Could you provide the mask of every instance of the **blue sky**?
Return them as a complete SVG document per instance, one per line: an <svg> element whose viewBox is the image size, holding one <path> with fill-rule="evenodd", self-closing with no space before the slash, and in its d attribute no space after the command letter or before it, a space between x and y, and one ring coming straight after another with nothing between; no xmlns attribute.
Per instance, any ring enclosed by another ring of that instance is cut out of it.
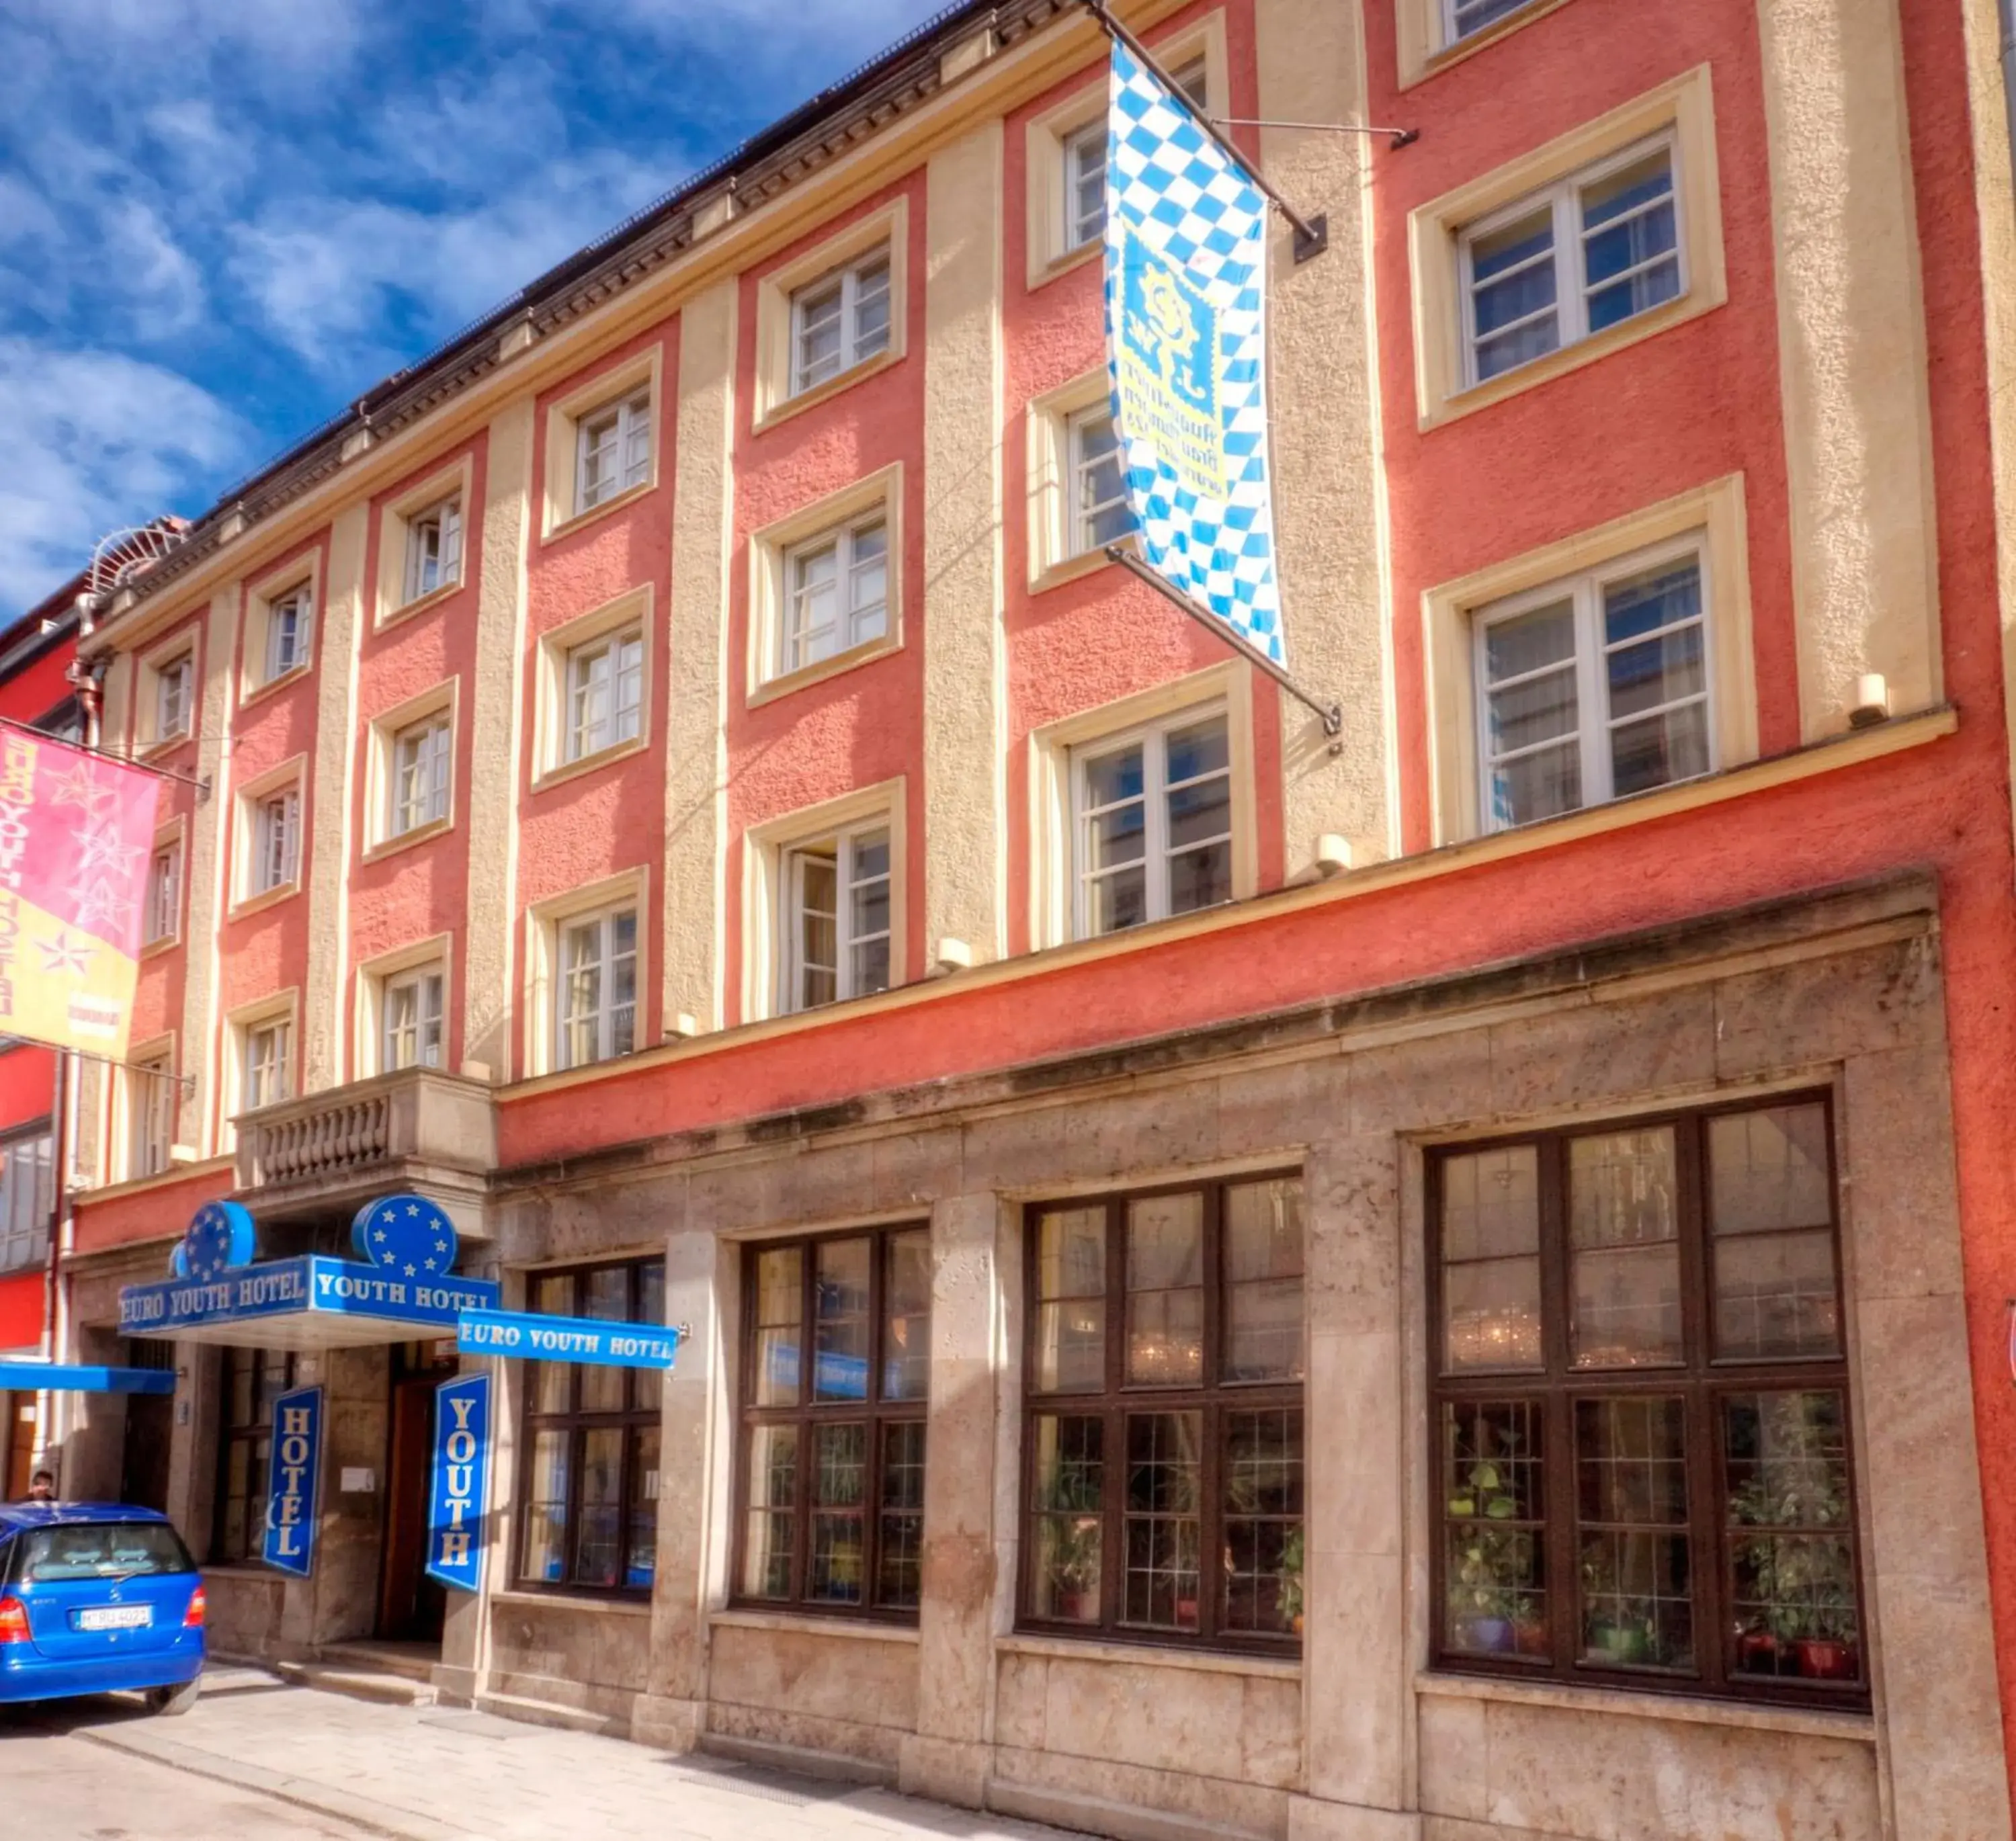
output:
<svg viewBox="0 0 2016 1841"><path fill-rule="evenodd" d="M551 264L941 9L941 0L7 0L0 9L0 624L62 583L106 530L165 509L196 513L249 470Z"/></svg>

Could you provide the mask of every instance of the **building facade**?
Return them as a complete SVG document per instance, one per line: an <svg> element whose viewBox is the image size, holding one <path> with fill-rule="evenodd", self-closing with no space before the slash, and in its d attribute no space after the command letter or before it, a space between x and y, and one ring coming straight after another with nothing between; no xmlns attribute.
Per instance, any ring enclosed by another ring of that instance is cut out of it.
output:
<svg viewBox="0 0 2016 1841"><path fill-rule="evenodd" d="M398 1190L438 1202L509 1307L682 1325L671 1375L500 1361L482 1590L442 1595L422 1577L429 1401L452 1350L225 1324L177 1343L166 1493L210 1571L218 1647L299 1659L373 1636L441 1645L435 1681L476 1704L804 1764L1125 1837L1996 1837L2011 1828L2001 1675L2016 1659L2010 1400L2012 733L2006 653L2011 171L1992 13L1960 2L1691 0L1648 24L1628 0L1230 0L1122 9L1177 78L1233 131L1329 243L1299 264L1278 228L1269 302L1276 504L1290 661L1344 712L1339 736L1103 556L1124 528L1106 394L1098 243L1104 45L1083 9L1010 0L956 9L408 372L217 507L97 617L106 745L210 783L166 789L131 1070L82 1081L96 1164L61 1275L71 1359L128 1359L119 1308L208 1201L247 1206L265 1258L342 1252L358 1207ZM278 1393L318 1382L328 1401L315 1570L292 1580L257 1564ZM100 1494L160 1435L91 1396L62 1441L66 1490Z"/></svg>

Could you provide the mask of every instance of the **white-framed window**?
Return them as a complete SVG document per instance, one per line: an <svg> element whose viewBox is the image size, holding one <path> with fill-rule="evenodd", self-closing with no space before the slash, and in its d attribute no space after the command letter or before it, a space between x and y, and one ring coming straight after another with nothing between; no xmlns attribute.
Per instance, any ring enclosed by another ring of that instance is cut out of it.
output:
<svg viewBox="0 0 2016 1841"><path fill-rule="evenodd" d="M642 483L650 475L652 396L648 387L581 418L577 425L576 511L586 511Z"/></svg>
<svg viewBox="0 0 2016 1841"><path fill-rule="evenodd" d="M193 653L186 652L154 668L153 739L158 742L186 735L191 730L193 707Z"/></svg>
<svg viewBox="0 0 2016 1841"><path fill-rule="evenodd" d="M452 729L450 713L442 709L396 732L391 740L387 764L387 836L397 837L446 818L448 813Z"/></svg>
<svg viewBox="0 0 2016 1841"><path fill-rule="evenodd" d="M459 496L445 498L407 520L404 599L410 603L462 579L462 506Z"/></svg>
<svg viewBox="0 0 2016 1841"><path fill-rule="evenodd" d="M1474 616L1481 812L1492 830L1524 824L1708 772L1716 764L1709 634L1701 544L1697 538L1658 547L1482 607Z"/></svg>
<svg viewBox="0 0 2016 1841"><path fill-rule="evenodd" d="M312 586L304 581L270 600L266 610L264 681L270 682L307 663L309 655L312 617Z"/></svg>
<svg viewBox="0 0 2016 1841"><path fill-rule="evenodd" d="M1102 238L1104 225L1108 124L1103 109L1096 119L1071 131L1064 139L1062 160L1064 251L1067 254ZM1179 91L1202 113L1208 109L1207 60L1199 56L1171 73Z"/></svg>
<svg viewBox="0 0 2016 1841"><path fill-rule="evenodd" d="M886 516L880 511L792 549L786 555L784 606L775 671L785 674L884 636L888 630L888 529Z"/></svg>
<svg viewBox="0 0 2016 1841"><path fill-rule="evenodd" d="M566 1070L631 1052L635 1045L637 1010L637 908L627 905L593 915L564 919L556 925L556 990L554 1066Z"/></svg>
<svg viewBox="0 0 2016 1841"><path fill-rule="evenodd" d="M440 1067L445 1055L445 972L439 964L428 964L387 976L381 986L380 1069L383 1073L415 1066Z"/></svg>
<svg viewBox="0 0 2016 1841"><path fill-rule="evenodd" d="M568 762L585 759L625 741L635 740L641 732L644 642L642 627L632 625L574 646L566 655L564 671L565 717L563 758Z"/></svg>
<svg viewBox="0 0 2016 1841"><path fill-rule="evenodd" d="M145 903L144 941L149 944L175 938L178 934L182 845L179 838L157 847L149 858Z"/></svg>
<svg viewBox="0 0 2016 1841"><path fill-rule="evenodd" d="M794 291L790 297L790 394L794 396L822 384L887 350L891 340L891 264L889 249L880 245L827 275Z"/></svg>
<svg viewBox="0 0 2016 1841"><path fill-rule="evenodd" d="M128 1071L126 1077L128 1138L126 1176L130 1181L160 1174L168 1167L180 1091L166 1052L139 1059Z"/></svg>
<svg viewBox="0 0 2016 1841"><path fill-rule="evenodd" d="M1446 49L1531 3L1531 0L1436 0L1442 45Z"/></svg>
<svg viewBox="0 0 2016 1841"><path fill-rule="evenodd" d="M54 1205L54 1158L52 1135L45 1130L0 1139L0 1271L40 1262L46 1257L49 1231Z"/></svg>
<svg viewBox="0 0 2016 1841"><path fill-rule="evenodd" d="M1135 527L1126 491L1123 458L1110 401L1103 401L1071 415L1067 426L1067 555L1074 556L1097 551L1125 536Z"/></svg>
<svg viewBox="0 0 2016 1841"><path fill-rule="evenodd" d="M1078 937L1089 937L1227 901L1233 894L1233 785L1227 714L1219 708L1186 711L1136 730L1074 748L1071 757L1075 926Z"/></svg>
<svg viewBox="0 0 2016 1841"><path fill-rule="evenodd" d="M1482 383L1672 300L1687 292L1685 243L1679 220L1676 137L1669 131L1640 142L1463 228L1460 238L1466 381Z"/></svg>
<svg viewBox="0 0 2016 1841"><path fill-rule="evenodd" d="M249 1024L244 1028L241 1111L250 1111L283 1101L291 1095L290 1045L292 1026L290 1019L282 1016Z"/></svg>
<svg viewBox="0 0 2016 1841"><path fill-rule="evenodd" d="M298 787L288 787L259 796L254 807L252 848L247 894L255 897L291 884L297 879L299 863L301 796Z"/></svg>
<svg viewBox="0 0 2016 1841"><path fill-rule="evenodd" d="M782 898L779 965L782 973L779 1012L794 1012L889 988L891 973L891 837L887 820L878 819L825 838L792 845L781 853L779 883Z"/></svg>

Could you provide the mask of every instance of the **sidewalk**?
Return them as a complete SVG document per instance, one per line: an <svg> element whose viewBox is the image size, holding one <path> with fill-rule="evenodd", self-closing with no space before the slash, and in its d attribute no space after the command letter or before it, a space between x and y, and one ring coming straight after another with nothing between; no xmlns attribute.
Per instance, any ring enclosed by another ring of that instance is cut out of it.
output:
<svg viewBox="0 0 2016 1841"><path fill-rule="evenodd" d="M657 1841L1057 1841L1059 1832L856 1785L794 1776L703 1757L679 1757L617 1739L527 1724L472 1711L376 1704L286 1684L260 1670L224 1667L206 1674L204 1695L188 1716L167 1719L112 1716L71 1728L76 1738L285 1801L405 1841L547 1841L614 1831L651 1836Z"/></svg>

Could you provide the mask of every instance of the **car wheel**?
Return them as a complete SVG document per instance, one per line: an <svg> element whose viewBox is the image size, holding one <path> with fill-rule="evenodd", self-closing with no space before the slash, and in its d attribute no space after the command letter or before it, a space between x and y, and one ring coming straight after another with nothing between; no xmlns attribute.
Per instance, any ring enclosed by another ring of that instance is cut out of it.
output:
<svg viewBox="0 0 2016 1841"><path fill-rule="evenodd" d="M200 1694L200 1679L193 1679L186 1683L156 1688L146 1695L147 1710L153 1714L171 1716L186 1713L196 1703Z"/></svg>

